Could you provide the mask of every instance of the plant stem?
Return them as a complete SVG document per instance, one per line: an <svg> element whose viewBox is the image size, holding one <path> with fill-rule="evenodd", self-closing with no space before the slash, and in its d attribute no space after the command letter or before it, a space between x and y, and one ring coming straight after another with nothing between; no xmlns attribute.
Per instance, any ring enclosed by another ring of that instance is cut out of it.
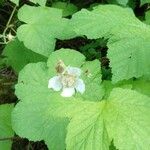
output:
<svg viewBox="0 0 150 150"><path fill-rule="evenodd" d="M6 138L0 138L0 142L3 141L12 140L10 141L15 140L19 140L23 138L17 137L8 137Z"/></svg>
<svg viewBox="0 0 150 150"><path fill-rule="evenodd" d="M3 39L5 44L7 44L6 37L6 32L10 26L10 23L16 10L17 6L15 6L9 18L5 28L3 32Z"/></svg>

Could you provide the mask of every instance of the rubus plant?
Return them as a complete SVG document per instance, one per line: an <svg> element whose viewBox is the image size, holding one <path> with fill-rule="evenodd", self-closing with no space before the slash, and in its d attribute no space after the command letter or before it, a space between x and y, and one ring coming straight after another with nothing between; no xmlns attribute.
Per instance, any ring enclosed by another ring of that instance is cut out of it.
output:
<svg viewBox="0 0 150 150"><path fill-rule="evenodd" d="M150 60L150 26L140 21L134 14L131 8L108 4L106 5L98 5L89 9L82 9L77 12L77 7L72 4L69 5L64 2L54 2L51 7L45 6L46 1L34 0L30 1L39 5L37 6L23 5L18 12L18 18L22 23L18 28L15 36L7 45L2 53L6 58L6 63L11 66L18 75L18 82L15 86L15 93L19 101L13 109L12 105L0 106L0 121L0 128L2 128L2 136L13 136L14 132L22 138L26 138L32 141L39 141L44 140L49 150L107 150L111 149L128 150L150 150ZM78 50L71 48L66 48L56 49L58 40L63 41L77 38L80 37L94 41L78 48ZM109 66L104 66L102 62L102 53L99 47L106 46L107 52L106 57L109 61ZM116 2L120 5L127 6L131 1L124 0L110 1L112 3ZM10 143L6 143L7 148L3 148L5 145L0 144L0 148L6 150L10 148ZM106 81L104 67L111 79ZM20 1L11 0L18 6ZM8 116L3 117L4 111L8 112ZM142 0L141 5L150 2ZM95 57L89 56L93 53L88 51L93 51ZM73 15L69 20L67 16ZM111 148L112 142L115 147ZM10 113L11 115L11 123L10 120ZM8 125L8 128L4 127Z"/></svg>

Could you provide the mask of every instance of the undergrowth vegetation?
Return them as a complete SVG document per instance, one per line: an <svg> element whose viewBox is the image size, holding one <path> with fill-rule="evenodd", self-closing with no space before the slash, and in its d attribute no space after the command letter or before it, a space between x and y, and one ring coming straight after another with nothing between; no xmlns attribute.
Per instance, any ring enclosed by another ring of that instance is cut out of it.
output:
<svg viewBox="0 0 150 150"><path fill-rule="evenodd" d="M150 150L150 48L150 0L59 0L13 0L9 1L5 0L0 0L0 101L0 150L87 150Z"/></svg>

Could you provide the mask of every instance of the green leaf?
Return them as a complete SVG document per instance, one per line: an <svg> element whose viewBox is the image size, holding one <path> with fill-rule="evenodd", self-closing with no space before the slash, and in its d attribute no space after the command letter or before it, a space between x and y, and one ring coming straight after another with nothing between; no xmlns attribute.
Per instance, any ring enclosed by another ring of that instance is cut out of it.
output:
<svg viewBox="0 0 150 150"><path fill-rule="evenodd" d="M134 22L136 23L139 22L135 17L135 16L132 10L128 8L124 8L114 5L100 5L96 7L95 6L93 11L89 11L85 9L83 9L80 11L74 14L71 21L77 34L84 35L85 35L90 39L95 39L103 37L106 37L111 35L113 30L118 30L125 27L126 24L130 24Z"/></svg>
<svg viewBox="0 0 150 150"><path fill-rule="evenodd" d="M142 78L134 81L133 82L133 89L137 91L150 97L150 81L146 80Z"/></svg>
<svg viewBox="0 0 150 150"><path fill-rule="evenodd" d="M116 88L112 91L108 100L97 103L98 106L87 112L86 110L76 114L71 121L68 126L67 139L66 141L68 149L99 150L109 150L108 146L113 139L115 145L117 149L122 150L128 150L130 149L135 150L139 148L143 150L147 150L150 146L149 136L150 132L150 117L149 119L150 111L150 98L149 98L134 91L127 89ZM91 107L95 107L91 103Z"/></svg>
<svg viewBox="0 0 150 150"><path fill-rule="evenodd" d="M115 4L119 3L118 4L126 6L128 2L128 0L106 0L110 3Z"/></svg>
<svg viewBox="0 0 150 150"><path fill-rule="evenodd" d="M149 49L150 43L150 28L141 22L138 24L136 24L132 26L128 26L119 30L119 31L114 32L114 36L109 40L108 45L109 50L107 55L110 60L110 66L112 69L112 75L113 73L112 79L113 83L126 79L126 80L131 78L134 77L138 78L146 75L149 76L150 74L150 60L149 62L150 53Z"/></svg>
<svg viewBox="0 0 150 150"><path fill-rule="evenodd" d="M129 79L133 77L139 78L140 76L150 75L150 60L149 62L150 53L149 49L150 45L150 27L146 25L137 19L131 9L127 8L123 8L118 6L112 5L103 5L95 7L93 11L89 11L84 9L73 15L72 24L73 22L74 29L78 34L85 35L90 39L94 39L102 37L109 38L107 46L109 48L107 57L110 59L110 66L112 69L112 79L113 83L126 79Z"/></svg>
<svg viewBox="0 0 150 150"><path fill-rule="evenodd" d="M114 143L115 146L120 150L127 150L131 149L134 150L139 149L146 150L150 148L150 143L149 139L150 131L150 117L149 119L150 111L150 98L139 93L135 91L124 89L116 88L111 92L110 96L107 101L104 111L105 124L108 132L109 137L113 139Z"/></svg>
<svg viewBox="0 0 150 150"><path fill-rule="evenodd" d="M19 4L19 0L9 0L18 6Z"/></svg>
<svg viewBox="0 0 150 150"><path fill-rule="evenodd" d="M117 0L118 3L122 5L126 6L128 2L128 0Z"/></svg>
<svg viewBox="0 0 150 150"><path fill-rule="evenodd" d="M84 81L86 90L85 91L82 95L77 93L73 96L77 97L81 97L85 99L84 100L94 101L95 100L100 101L104 93L103 87L101 85L101 75L100 64L98 60L85 63L85 56L80 53L74 50L66 49L61 49L52 53L49 58L48 61L47 66L46 63L28 64L19 74L18 84L16 86L16 94L20 100L29 100L29 101L34 98L39 100L44 99L48 96L53 94L57 94L61 99L60 92L56 92L51 89L48 89L48 83L49 79L57 75L56 70L55 68L59 60L65 61L64 62L67 67L68 65L74 67L81 67L82 72L81 78ZM88 77L86 71L88 67L89 71L89 72L91 76ZM99 70L97 71L93 68L96 68L99 67ZM81 66L83 65L83 69Z"/></svg>
<svg viewBox="0 0 150 150"><path fill-rule="evenodd" d="M45 7L33 7L25 5L19 10L18 17L20 20L21 21L26 23L18 28L17 33L19 40L24 42L25 46L35 52L48 57L55 47L56 38L61 39L70 38L74 36L75 36L73 30L72 32L72 27L71 27L68 19L62 18L62 12L60 9Z"/></svg>
<svg viewBox="0 0 150 150"><path fill-rule="evenodd" d="M66 141L67 147L66 149L70 150L74 149L75 150L109 150L110 141L109 140L108 135L103 118L102 119L101 114L104 108L104 104L100 105L101 104L97 103L97 106L94 107L92 105L87 109L81 111L75 115L69 124L67 130L68 130L67 135ZM90 107L92 107L94 108L92 110Z"/></svg>
<svg viewBox="0 0 150 150"><path fill-rule="evenodd" d="M16 40L9 42L11 43L8 43L4 50L2 54L4 56L6 56L7 61L7 65L13 66L12 67L17 73L27 64L33 62L46 61L46 57L45 57L30 50L25 47L22 42L18 41L18 39L14 39Z"/></svg>
<svg viewBox="0 0 150 150"><path fill-rule="evenodd" d="M29 0L32 2L36 4L37 3L42 6L45 6L47 0Z"/></svg>
<svg viewBox="0 0 150 150"><path fill-rule="evenodd" d="M139 93L128 89L115 88L111 93L107 101L96 102L82 101L82 99L70 98L67 100L58 96L58 95L51 94L45 98L41 99L33 98L27 101L20 101L16 107L13 113L13 125L16 133L23 137L26 137L33 140L41 140L41 134L43 140L46 135L55 137L54 135L61 135L56 132L56 134L51 130L54 123L57 124L58 118L69 118L70 122L67 128L66 149L102 150L109 150L110 141L114 140L115 146L121 150L136 149L138 147L143 150L147 150L150 144L149 140L150 128L150 121L149 117L150 113L150 98ZM54 149L56 149L56 143L59 141L55 139L53 142L54 146ZM52 145L50 141L45 140L48 145ZM64 128L63 130L58 130L61 132L65 132ZM59 142L64 142L62 138ZM25 118L28 118L28 122L27 122ZM52 122L48 122L53 118ZM60 150L65 148L63 146ZM30 130L28 127L30 124ZM39 128L41 129L39 132ZM35 120L38 119L38 121Z"/></svg>
<svg viewBox="0 0 150 150"><path fill-rule="evenodd" d="M150 25L150 11L147 11L145 14L145 22L144 20L145 23Z"/></svg>
<svg viewBox="0 0 150 150"><path fill-rule="evenodd" d="M50 70L51 76L56 75L56 72L55 67L59 60L62 60L66 66L67 65L76 67L81 67L81 66L85 61L85 56L79 52L75 50L71 49L62 49L64 48L61 49L54 52L50 55L48 60L47 65L48 66Z"/></svg>
<svg viewBox="0 0 150 150"><path fill-rule="evenodd" d="M141 5L143 5L147 3L150 3L150 0L139 0L141 1Z"/></svg>
<svg viewBox="0 0 150 150"><path fill-rule="evenodd" d="M29 99L31 100L26 103L21 103L23 102L18 103L12 115L12 123L13 127L17 134L21 136L21 137L25 137L29 139L29 140L36 141L45 140L45 142L49 148L50 149L60 150L64 150L65 148L66 125L68 122L68 120L67 119L63 119L51 116L51 111L53 111L49 109L49 105L51 105L51 101L48 99L43 99L39 100L35 99ZM25 118L29 118L27 122ZM34 105L34 109L33 107ZM29 127L30 125L30 129Z"/></svg>
<svg viewBox="0 0 150 150"><path fill-rule="evenodd" d="M11 126L11 114L13 107L13 105L11 104L2 104L4 105L0 105L0 139L6 138L12 138L14 135L14 133ZM0 149L3 150L10 150L11 148L11 144L12 144L11 140L2 141L0 140Z"/></svg>
<svg viewBox="0 0 150 150"><path fill-rule="evenodd" d="M48 81L50 78L49 74L48 73L48 69L46 65L46 63L38 62L40 63L34 64L34 63L26 65L22 71L20 71L18 80L18 84L16 86L16 90L15 92L19 99L24 100L28 100L30 101L32 99L42 100L50 94L51 94L51 90L48 89Z"/></svg>
<svg viewBox="0 0 150 150"><path fill-rule="evenodd" d="M78 11L78 9L74 4L65 2L58 2L60 1L52 3L52 7L62 9L63 11L63 15L64 17L67 16L71 15Z"/></svg>
<svg viewBox="0 0 150 150"><path fill-rule="evenodd" d="M117 88L117 87L125 89L132 89L133 87L133 83L135 83L131 80L126 81L122 81L118 83L114 84L110 81L109 80L105 80L102 82L102 86L103 86L105 90L105 94L104 97L105 99L108 98L113 88Z"/></svg>
<svg viewBox="0 0 150 150"><path fill-rule="evenodd" d="M64 150L66 146L65 147L66 126L68 124L68 120L66 117L70 118L75 113L85 109L91 105L92 104L91 102L87 102L87 104L83 105L85 104L81 101L73 98L69 98L67 101L65 98L61 98L57 95L48 94L50 95L42 99L36 99L36 97L34 97L28 101L20 101L15 108L12 115L12 121L13 127L16 133L22 137L25 137L29 139L34 141L41 140L45 140L46 144L48 145L49 149L62 150ZM66 109L62 109L62 107L66 107ZM28 118L28 122L26 119L24 118Z"/></svg>
<svg viewBox="0 0 150 150"><path fill-rule="evenodd" d="M84 94L80 96L84 97L83 98L83 99L87 99L93 101L100 101L104 95L104 90L102 85L101 84L102 80L101 77L102 79L101 70L101 65L99 60L95 60L93 61L87 61L84 65L83 63L82 70L83 72L81 77L84 81L87 86L86 85L86 90Z"/></svg>

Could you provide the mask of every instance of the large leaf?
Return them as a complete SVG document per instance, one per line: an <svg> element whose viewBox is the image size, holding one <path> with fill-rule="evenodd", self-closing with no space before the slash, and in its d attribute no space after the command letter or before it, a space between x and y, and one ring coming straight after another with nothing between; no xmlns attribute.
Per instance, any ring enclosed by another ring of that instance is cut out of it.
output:
<svg viewBox="0 0 150 150"><path fill-rule="evenodd" d="M72 23L76 32L81 35L85 35L90 39L94 39L109 36L110 36L111 32L117 28L119 30L120 28L124 28L125 24L130 24L134 22L139 22L135 17L132 10L128 8L124 8L114 5L100 5L96 7L95 6L93 11L89 11L85 9L83 9L80 11L74 14L72 18Z"/></svg>
<svg viewBox="0 0 150 150"><path fill-rule="evenodd" d="M88 107L88 108L91 106L92 102L88 102L84 105L85 104L81 101L73 98L71 98L68 100L64 99L66 98L61 98L57 95L53 95L51 94L45 98L41 99L36 99L36 97L34 97L28 101L22 101L17 104L12 116L12 120L13 127L16 133L22 137L25 137L29 139L34 141L41 140L45 140L46 143L50 149L59 150L64 150L66 146L65 147L66 126L68 124L68 120L67 117L69 118L74 114L79 111L84 110ZM67 109L62 109L65 105ZM28 122L26 119L24 118L28 118ZM92 109L92 108L88 110L88 111Z"/></svg>
<svg viewBox="0 0 150 150"><path fill-rule="evenodd" d="M97 108L93 111L85 112L81 112L75 115L71 121L68 127L67 142L68 149L95 150L109 150L108 145L109 145L109 141L113 139L115 146L120 150L128 150L130 149L135 150L138 148L144 150L150 149L149 133L150 135L150 121L149 117L150 113L150 98L147 97L136 92L131 90L117 88L112 91L110 96L106 102L101 102Z"/></svg>
<svg viewBox="0 0 150 150"><path fill-rule="evenodd" d="M109 38L108 43L108 57L110 60L110 66L112 69L112 81L115 83L121 80L128 79L135 77L137 78L146 75L150 75L150 60L149 62L150 53L149 49L150 45L150 27L139 21L135 16L131 9L127 8L123 8L118 6L112 5L103 5L101 6L97 6L93 11L89 11L84 9L73 15L72 22L74 26L74 30L79 34L84 35L91 39L94 39L102 37Z"/></svg>
<svg viewBox="0 0 150 150"><path fill-rule="evenodd" d="M0 149L3 150L10 150L11 148L11 144L12 144L11 140L2 140L1 142L1 139L8 138L12 138L14 135L14 133L11 126L11 114L13 107L13 105L9 104L2 104L4 105L0 105Z"/></svg>
<svg viewBox="0 0 150 150"><path fill-rule="evenodd" d="M150 148L150 143L149 139L150 131L150 117L149 119L150 111L150 98L139 93L131 90L125 89L116 88L111 92L110 96L107 101L106 108L105 106L104 112L105 124L110 138L113 138L114 144L119 150L128 150L130 149L135 150L139 149L146 150Z"/></svg>
<svg viewBox="0 0 150 150"><path fill-rule="evenodd" d="M12 66L12 67L17 73L27 64L33 62L46 61L46 57L45 57L30 50L25 47L22 42L21 42L16 39L15 40L10 42L11 43L8 43L4 50L2 54L8 58L6 58L7 60L7 64L11 66Z"/></svg>
<svg viewBox="0 0 150 150"><path fill-rule="evenodd" d="M78 150L109 150L110 141L108 135L107 130L106 130L104 121L101 115L104 108L102 108L106 105L102 103L102 104L97 103L97 106L93 107L95 106L91 103L91 105L89 108L82 111L81 111L75 115L69 124L67 129L68 129L67 137L66 141L67 145L67 150L73 150L71 149ZM93 108L93 109L90 108L94 107Z"/></svg>
<svg viewBox="0 0 150 150"><path fill-rule="evenodd" d="M85 84L85 92L81 95L76 93L74 97L81 97L81 96L86 100L95 100L100 101L104 93L104 91L102 87L101 86L101 74L100 65L99 61L89 62L82 69L81 65L86 64L84 55L74 50L66 49L61 49L52 53L49 58L48 61L47 66L46 63L29 64L20 72L19 76L18 83L16 86L16 93L19 99L24 100L30 100L35 98L36 99L41 100L52 94L56 94L60 95L60 92L56 92L50 89L48 89L48 80L53 77L57 75L55 68L59 60L62 60L68 67L68 65L74 67L81 67L82 73L81 80L82 78ZM89 74L92 75L88 77L87 71L85 70L89 69ZM99 66L99 70L97 72L94 68L98 68ZM93 71L91 68L93 67ZM91 82L94 81L93 83Z"/></svg>
<svg viewBox="0 0 150 150"><path fill-rule="evenodd" d="M41 54L45 56L49 56L52 51L54 50L55 46L55 39L58 38L62 39L69 38L75 36L70 25L69 24L69 20L64 18L62 18L62 12L60 9L45 7L33 7L25 5L19 10L18 17L20 20L21 21L26 23L18 28L17 33L17 35L20 41L23 41L26 47L37 53Z"/></svg>
<svg viewBox="0 0 150 150"><path fill-rule="evenodd" d="M109 146L111 141L113 140L116 147L120 150L128 150L130 149L135 150L138 148L145 150L149 149L150 145L149 137L150 131L150 98L139 93L128 89L117 88L112 91L108 100L100 102L94 102L82 101L81 99L77 99L71 98L68 100L59 97L55 95L51 95L43 100L32 99L29 101L21 101L16 107L13 113L13 125L16 132L18 135L34 140L41 140L40 136L43 139L45 135L50 137L52 136L54 140L54 149L58 149L56 143L59 141L55 139L55 135L61 135L57 133L59 132L65 133L65 129L62 128L56 132L55 130L51 130L54 124L57 125L58 118L69 118L70 122L67 128L66 149L70 150L72 149L79 150L109 150ZM45 141L50 146L50 139ZM60 145L65 139L60 139ZM62 146L59 150L64 149ZM24 119L28 117L28 121ZM28 125L31 125L29 130ZM51 123L51 118L53 118ZM62 129L64 131L59 131ZM37 121L35 120L40 119Z"/></svg>
<svg viewBox="0 0 150 150"><path fill-rule="evenodd" d="M146 75L150 75L150 60L149 62L150 53L149 49L150 43L150 28L144 24L142 23L141 23L134 26L127 26L127 27L114 32L114 36L112 36L108 43L109 50L108 53L108 57L110 60L110 66L112 69L113 77L112 75L112 80L114 83L124 79L129 79L133 77L139 78L140 77Z"/></svg>

